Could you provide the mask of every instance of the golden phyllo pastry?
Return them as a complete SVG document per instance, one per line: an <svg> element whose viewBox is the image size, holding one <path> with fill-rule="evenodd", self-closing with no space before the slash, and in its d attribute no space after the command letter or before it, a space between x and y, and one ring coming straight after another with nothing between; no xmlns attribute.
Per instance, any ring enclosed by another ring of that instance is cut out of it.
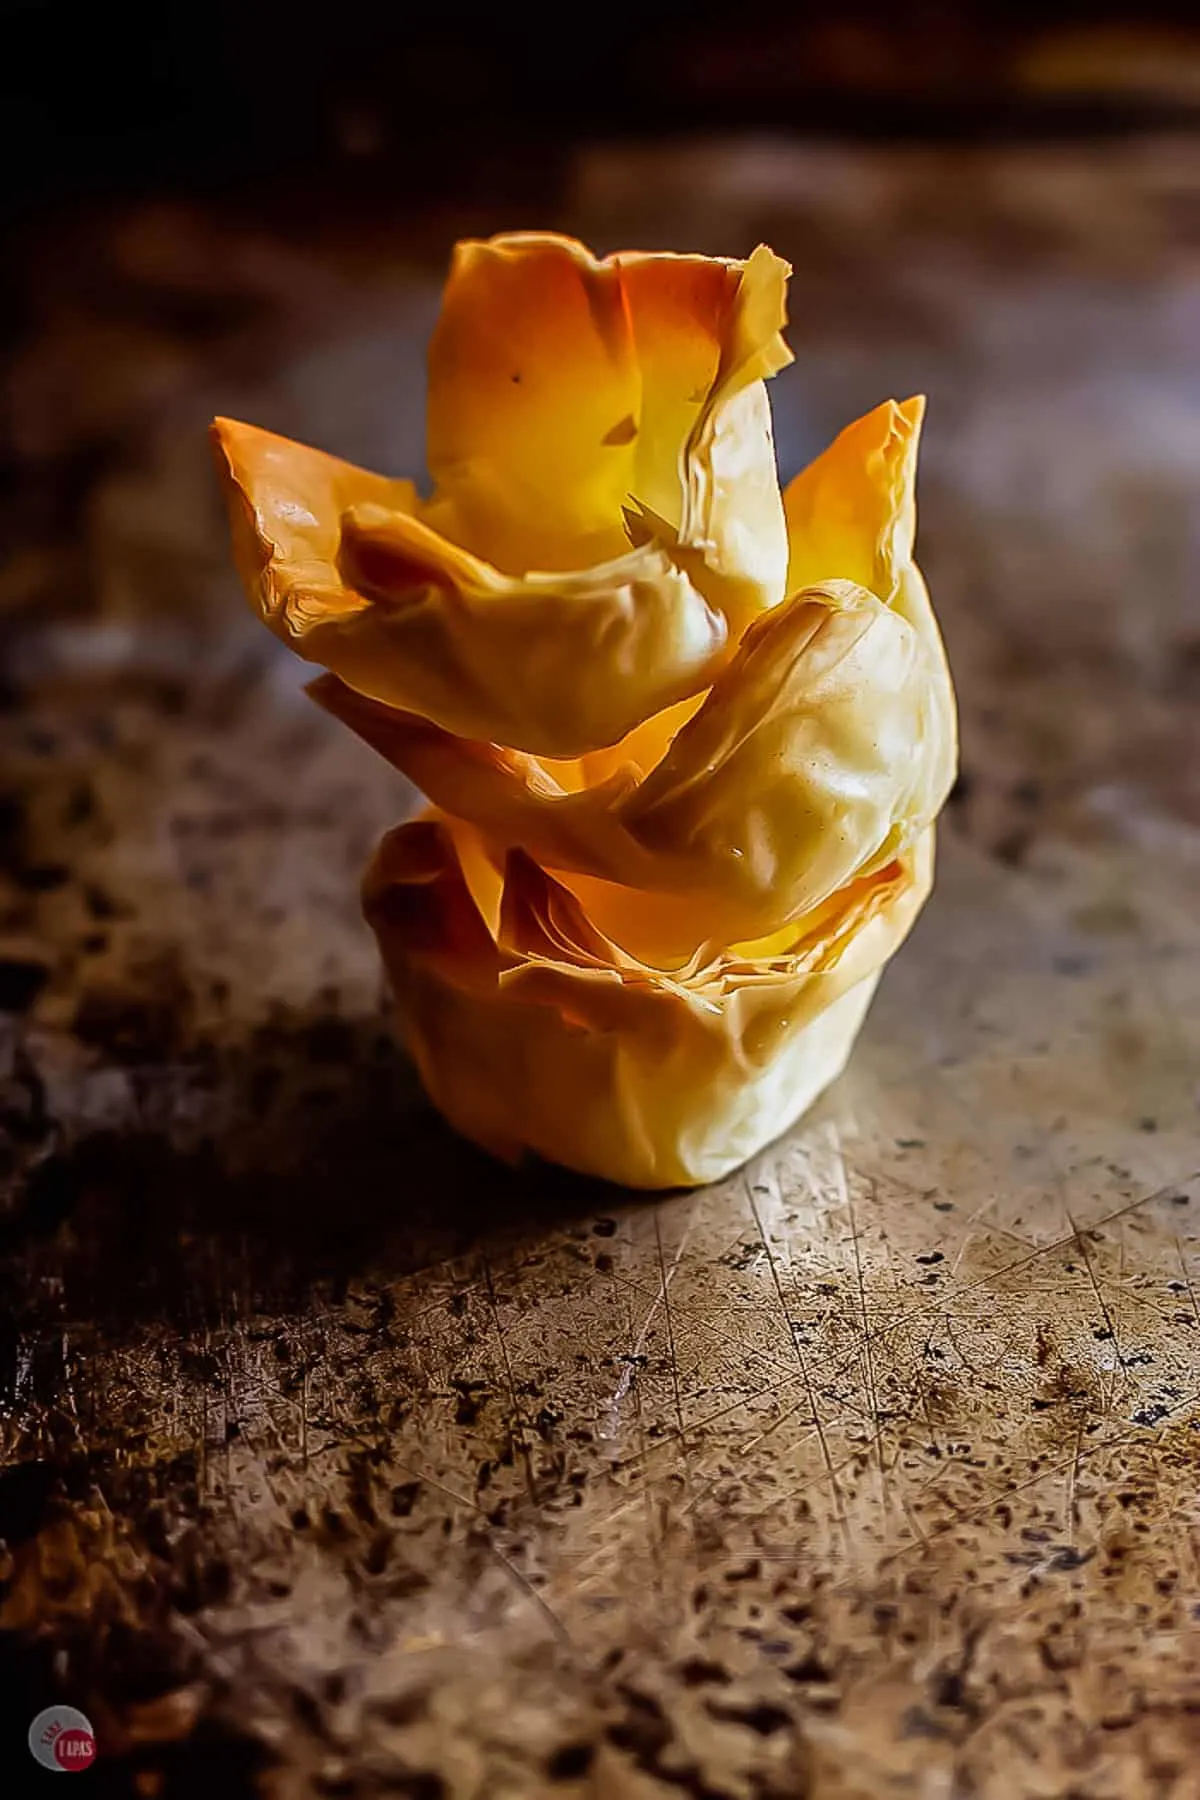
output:
<svg viewBox="0 0 1200 1800"><path fill-rule="evenodd" d="M782 340L788 267L763 246L745 262L636 252L598 260L576 242L544 233L458 245L429 356L428 461L433 495L234 420L213 425L239 568L254 606L284 643L328 671L309 691L427 795L428 811L386 834L364 878L364 904L392 981L407 1042L431 1098L461 1132L510 1161L527 1152L638 1187L706 1183L734 1168L791 1124L843 1067L883 965L908 931L933 879L933 824L956 771L955 702L940 637L914 555L916 454L923 402L886 403L849 428L781 494L765 380L791 360Z"/></svg>

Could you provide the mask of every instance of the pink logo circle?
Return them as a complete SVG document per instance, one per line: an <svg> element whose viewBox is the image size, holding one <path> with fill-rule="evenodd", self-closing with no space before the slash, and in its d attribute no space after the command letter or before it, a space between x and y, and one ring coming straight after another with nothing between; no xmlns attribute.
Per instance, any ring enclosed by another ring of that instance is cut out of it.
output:
<svg viewBox="0 0 1200 1800"><path fill-rule="evenodd" d="M94 1737L90 1732L77 1728L70 1727L60 1732L53 1744L53 1753L60 1768L69 1771L87 1768L95 1758L96 1751Z"/></svg>
<svg viewBox="0 0 1200 1800"><path fill-rule="evenodd" d="M94 1762L97 1752L94 1732L90 1721L80 1710L64 1705L56 1705L43 1710L31 1723L28 1735L29 1749L34 1758L42 1767L55 1772L73 1772L87 1769Z"/></svg>

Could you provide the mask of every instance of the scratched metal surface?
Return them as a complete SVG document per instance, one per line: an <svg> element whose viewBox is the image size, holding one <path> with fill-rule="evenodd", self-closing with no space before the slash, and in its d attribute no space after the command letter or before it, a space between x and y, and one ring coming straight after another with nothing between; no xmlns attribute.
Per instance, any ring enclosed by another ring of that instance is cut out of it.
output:
<svg viewBox="0 0 1200 1800"><path fill-rule="evenodd" d="M595 154L575 168L557 217L602 241L670 242L738 253L765 235L796 262L794 369L776 385L784 472L886 393L931 392L921 543L961 686L965 778L947 821L936 898L885 982L849 1073L801 1128L725 1184L651 1203L552 1173L496 1171L431 1119L393 1047L354 885L371 840L408 802L392 776L302 700L297 671L241 617L197 429L219 407L399 468L420 454L412 387L450 227L383 247L342 234L306 243L181 211L135 213L28 273L52 285L70 253L101 274L46 315L6 375L11 431L31 493L3 579L14 616L7 706L2 1045L8 1188L0 1223L0 1647L6 1763L23 1776L27 1720L56 1694L84 1706L100 1732L100 1792L657 1800L1200 1796L1200 904L1200 625L1193 574L1200 531L1196 144L1162 140L1109 148L882 153L749 147Z"/></svg>

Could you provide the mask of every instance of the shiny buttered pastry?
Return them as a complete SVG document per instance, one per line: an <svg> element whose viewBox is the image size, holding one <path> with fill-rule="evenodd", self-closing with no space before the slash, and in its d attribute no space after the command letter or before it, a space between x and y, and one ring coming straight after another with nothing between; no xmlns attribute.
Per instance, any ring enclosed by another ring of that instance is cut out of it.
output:
<svg viewBox="0 0 1200 1800"><path fill-rule="evenodd" d="M366 871L362 894L395 994L405 1038L430 1097L460 1132L507 1161L529 1153L642 1189L704 1183L728 1173L791 1125L844 1066L883 966L907 933L932 884L934 823L956 773L954 690L928 595L914 558L916 456L924 402L887 402L853 424L781 493L766 380L783 367L787 265L763 246L746 261L626 252L599 260L572 239L522 233L457 246L429 356L428 500L411 481L372 473L250 425L219 418L213 430L239 569L253 605L283 643L324 670L310 694L412 780L430 802L424 814L387 832Z"/></svg>

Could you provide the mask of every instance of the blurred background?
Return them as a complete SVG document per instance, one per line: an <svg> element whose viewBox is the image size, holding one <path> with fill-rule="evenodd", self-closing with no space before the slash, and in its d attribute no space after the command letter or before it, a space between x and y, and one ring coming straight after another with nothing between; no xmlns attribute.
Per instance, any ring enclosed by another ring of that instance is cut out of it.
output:
<svg viewBox="0 0 1200 1800"><path fill-rule="evenodd" d="M1180 755L1169 696L1198 678L1194 588L1199 460L1200 29L1188 4L1023 5L926 0L905 6L764 4L743 18L723 9L653 3L575 28L511 8L473 16L358 4L301 12L278 3L91 9L2 0L3 358L0 374L0 620L10 684L49 666L51 626L88 627L53 656L126 674L159 658L194 682L236 653L267 658L233 584L202 429L214 411L240 415L396 473L422 464L422 352L455 236L537 225L573 230L603 249L645 245L744 255L762 237L795 263L791 336L798 362L773 386L780 460L786 478L851 418L890 394L929 392L921 538L963 688L967 778L988 833L1015 844L1024 820L994 794L997 766L1034 761L1043 787L1112 812L1135 745L1190 816L1199 807L1191 758ZM1067 731L1058 699L1075 687L1081 710Z"/></svg>

